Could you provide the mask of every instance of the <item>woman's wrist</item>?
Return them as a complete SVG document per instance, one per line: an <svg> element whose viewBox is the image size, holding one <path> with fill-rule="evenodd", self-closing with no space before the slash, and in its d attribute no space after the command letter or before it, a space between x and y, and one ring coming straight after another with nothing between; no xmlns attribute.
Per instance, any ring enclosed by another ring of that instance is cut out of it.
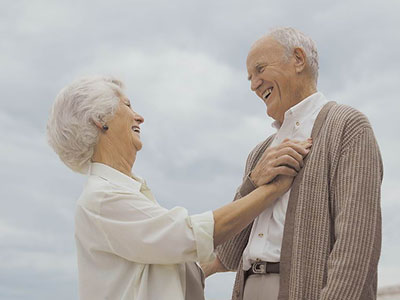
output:
<svg viewBox="0 0 400 300"><path fill-rule="evenodd" d="M274 183L273 182L271 183L265 184L258 187L257 189L258 189L264 194L266 198L275 197L278 195L278 186Z"/></svg>

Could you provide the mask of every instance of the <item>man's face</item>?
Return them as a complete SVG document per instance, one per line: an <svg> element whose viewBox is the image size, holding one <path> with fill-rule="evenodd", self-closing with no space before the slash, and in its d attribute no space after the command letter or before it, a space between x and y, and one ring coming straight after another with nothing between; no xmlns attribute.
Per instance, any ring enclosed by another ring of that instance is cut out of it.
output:
<svg viewBox="0 0 400 300"><path fill-rule="evenodd" d="M260 97L267 107L267 114L274 119L282 123L284 117L284 113L291 107L290 103L293 103L296 97L295 79L296 73L292 59L286 60L284 56L285 51L282 45L277 42L273 37L264 37L255 43L248 54L247 63L248 77L251 83L251 89Z"/></svg>

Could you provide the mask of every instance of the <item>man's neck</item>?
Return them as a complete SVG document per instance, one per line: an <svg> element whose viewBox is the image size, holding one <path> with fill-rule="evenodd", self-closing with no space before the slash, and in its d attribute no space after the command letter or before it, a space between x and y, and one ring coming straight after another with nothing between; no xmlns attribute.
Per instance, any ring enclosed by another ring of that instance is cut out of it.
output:
<svg viewBox="0 0 400 300"><path fill-rule="evenodd" d="M284 118L284 114L291 108L307 98L313 94L317 92L317 88L313 85L306 88L298 89L299 92L296 94L285 111L283 113L281 117L283 119L274 119L277 121L281 124L283 123Z"/></svg>
<svg viewBox="0 0 400 300"><path fill-rule="evenodd" d="M313 94L317 92L317 88L315 86L311 86L308 88L302 89L296 97L296 98L288 109L296 105L307 98Z"/></svg>

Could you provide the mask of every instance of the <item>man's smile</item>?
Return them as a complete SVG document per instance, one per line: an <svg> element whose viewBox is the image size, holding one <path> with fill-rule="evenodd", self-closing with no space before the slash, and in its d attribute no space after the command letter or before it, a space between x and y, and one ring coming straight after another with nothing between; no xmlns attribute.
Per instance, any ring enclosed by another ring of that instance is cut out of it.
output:
<svg viewBox="0 0 400 300"><path fill-rule="evenodd" d="M274 87L271 87L267 89L262 95L262 97L264 101L268 99L267 98L271 95L273 88Z"/></svg>

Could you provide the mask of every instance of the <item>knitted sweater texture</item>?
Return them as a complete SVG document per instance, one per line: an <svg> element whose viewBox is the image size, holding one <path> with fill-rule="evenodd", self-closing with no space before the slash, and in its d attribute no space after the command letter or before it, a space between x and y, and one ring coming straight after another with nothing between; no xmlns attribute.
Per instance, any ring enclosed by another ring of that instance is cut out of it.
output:
<svg viewBox="0 0 400 300"><path fill-rule="evenodd" d="M348 106L330 102L323 107L316 120L312 132L313 144L312 149L305 160L305 165L296 178L292 186L286 214L281 253L281 266L279 300L329 300L376 299L377 285L377 267L381 246L381 221L380 192L383 175L383 166L379 149L368 119L360 112ZM217 248L217 254L222 263L228 270L237 271L232 300L242 300L245 277L242 268L242 255L248 241L252 223L246 229L229 241ZM271 136L255 147L249 155L246 164L243 182L237 191L234 200L241 198L256 189L249 178L249 174L271 142L274 136Z"/></svg>

